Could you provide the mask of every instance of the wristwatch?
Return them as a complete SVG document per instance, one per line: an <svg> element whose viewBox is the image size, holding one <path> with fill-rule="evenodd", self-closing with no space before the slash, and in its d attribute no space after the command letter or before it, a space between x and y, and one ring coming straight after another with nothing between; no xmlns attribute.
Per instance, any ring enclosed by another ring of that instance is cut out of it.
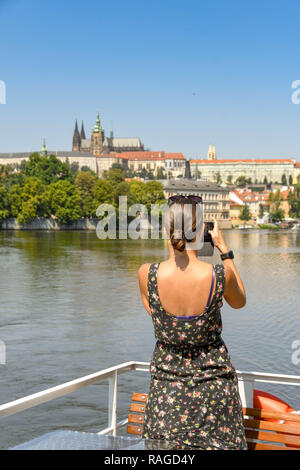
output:
<svg viewBox="0 0 300 470"><path fill-rule="evenodd" d="M229 250L231 251L229 251L226 253L221 254L220 256L222 260L229 259L233 259L234 257L233 251Z"/></svg>

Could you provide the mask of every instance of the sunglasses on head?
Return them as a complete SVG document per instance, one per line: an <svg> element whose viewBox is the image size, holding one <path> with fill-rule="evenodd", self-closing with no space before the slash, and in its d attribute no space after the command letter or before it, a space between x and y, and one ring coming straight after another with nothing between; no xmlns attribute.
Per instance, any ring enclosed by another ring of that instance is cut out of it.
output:
<svg viewBox="0 0 300 470"><path fill-rule="evenodd" d="M198 203L202 203L202 198L201 196L191 195L186 195L188 196L182 195L175 195L168 198L168 205L170 206L175 203L188 203L192 204L193 203L197 204Z"/></svg>

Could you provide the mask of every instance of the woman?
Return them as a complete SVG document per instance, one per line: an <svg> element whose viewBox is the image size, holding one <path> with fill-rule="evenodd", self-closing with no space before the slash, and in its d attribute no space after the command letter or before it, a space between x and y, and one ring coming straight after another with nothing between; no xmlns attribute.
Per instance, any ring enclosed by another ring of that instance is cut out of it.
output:
<svg viewBox="0 0 300 470"><path fill-rule="evenodd" d="M180 209L183 213L187 203L196 206L195 197L184 197L178 196L169 199L171 215L170 222L169 258L164 262L142 265L139 270L139 282L142 301L148 313L152 318L156 343L150 367L151 380L143 432L143 438L169 442L169 448L186 449L230 449L243 450L247 448L243 424L243 417L236 373L221 335L222 324L220 311L223 297L232 308L242 308L246 302L246 296L243 284L215 219L213 230L209 232L216 247L225 259L223 264L212 265L197 258L197 249L189 249L189 244L193 243L203 230L203 223L193 240L187 240L183 216L180 237L174 226L174 213ZM197 225L193 218L193 230Z"/></svg>

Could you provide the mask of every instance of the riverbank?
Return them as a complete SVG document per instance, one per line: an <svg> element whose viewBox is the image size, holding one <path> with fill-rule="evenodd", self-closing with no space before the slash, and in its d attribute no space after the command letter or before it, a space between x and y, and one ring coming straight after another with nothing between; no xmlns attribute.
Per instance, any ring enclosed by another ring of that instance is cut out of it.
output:
<svg viewBox="0 0 300 470"><path fill-rule="evenodd" d="M59 223L56 218L46 218L40 217L32 220L32 221L22 224L17 221L17 218L8 218L4 220L0 224L0 230L44 230L48 231L51 230L60 231L71 230L69 231L80 230L95 231L98 223L98 218L82 218L75 221L72 221L67 224L63 223ZM219 221L219 225L222 230L227 229L231 229L232 225L230 221Z"/></svg>

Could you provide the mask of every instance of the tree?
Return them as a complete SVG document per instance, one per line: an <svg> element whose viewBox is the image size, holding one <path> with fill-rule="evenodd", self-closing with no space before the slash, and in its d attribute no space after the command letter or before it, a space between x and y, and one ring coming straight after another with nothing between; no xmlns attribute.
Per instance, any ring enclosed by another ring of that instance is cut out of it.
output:
<svg viewBox="0 0 300 470"><path fill-rule="evenodd" d="M243 175L242 175L238 177L235 182L237 186L242 187L240 186L245 186L246 184L246 177Z"/></svg>
<svg viewBox="0 0 300 470"><path fill-rule="evenodd" d="M166 179L166 176L165 171L162 167L158 167L157 172L157 179Z"/></svg>
<svg viewBox="0 0 300 470"><path fill-rule="evenodd" d="M111 168L104 174L104 178L110 181L114 185L124 181L125 177L125 172L123 169L115 168Z"/></svg>
<svg viewBox="0 0 300 470"><path fill-rule="evenodd" d="M48 217L51 213L47 198L45 196L47 186L38 178L34 176L25 178L24 186L16 184L12 186L9 191L9 199L11 215L17 218L18 222L23 224L32 220L36 217L43 216Z"/></svg>
<svg viewBox="0 0 300 470"><path fill-rule="evenodd" d="M144 204L149 211L152 204L158 203L159 201L164 200L163 188L162 184L157 181L150 181L145 183L138 181L134 180L130 182L130 190L131 194L133 194L135 198L137 203Z"/></svg>
<svg viewBox="0 0 300 470"><path fill-rule="evenodd" d="M93 193L94 189L97 179L96 175L90 171L79 171L75 179L75 187L80 195L81 201L82 217L88 217L95 216L95 207Z"/></svg>
<svg viewBox="0 0 300 470"><path fill-rule="evenodd" d="M0 185L0 223L7 218L8 218L10 213L9 196L7 188L3 185Z"/></svg>
<svg viewBox="0 0 300 470"><path fill-rule="evenodd" d="M300 218L300 185L298 185L300 184L294 185L294 191L290 191L287 197L290 207L289 212L289 216L293 218Z"/></svg>
<svg viewBox="0 0 300 470"><path fill-rule="evenodd" d="M263 182L263 184L268 184L268 181L266 176L265 175Z"/></svg>
<svg viewBox="0 0 300 470"><path fill-rule="evenodd" d="M137 202L135 196L131 193L130 188L130 183L124 181L117 184L114 190L114 201L117 208L119 204L119 197L122 196L126 196L127 198L127 203L129 206L136 203Z"/></svg>
<svg viewBox="0 0 300 470"><path fill-rule="evenodd" d="M259 218L262 219L264 215L264 208L263 204L259 204Z"/></svg>
<svg viewBox="0 0 300 470"><path fill-rule="evenodd" d="M228 184L232 184L232 181L233 177L230 173L227 178L227 180Z"/></svg>
<svg viewBox="0 0 300 470"><path fill-rule="evenodd" d="M70 164L68 157L66 160L66 164L69 170L73 176L74 177L77 173L79 170L79 163L77 162L73 162Z"/></svg>
<svg viewBox="0 0 300 470"><path fill-rule="evenodd" d="M26 161L23 172L27 176L34 176L38 178L46 184L49 184L56 181L66 179L72 181L73 176L71 172L68 168L67 164L62 162L53 155L48 156L41 156L37 153L35 153L30 156L29 161Z"/></svg>
<svg viewBox="0 0 300 470"><path fill-rule="evenodd" d="M119 163L113 163L111 167L113 169L118 169L123 171L123 166Z"/></svg>
<svg viewBox="0 0 300 470"><path fill-rule="evenodd" d="M280 206L283 199L283 197L279 189L275 192L270 192L268 200L269 200L270 206L270 216L273 221L279 221L283 219L285 215L284 211Z"/></svg>
<svg viewBox="0 0 300 470"><path fill-rule="evenodd" d="M289 175L289 185L291 186L293 182L293 180L292 175Z"/></svg>
<svg viewBox="0 0 300 470"><path fill-rule="evenodd" d="M102 204L111 204L115 206L114 195L114 186L110 181L103 179L98 179L95 184L93 191L94 208L95 214L96 212L98 207Z"/></svg>
<svg viewBox="0 0 300 470"><path fill-rule="evenodd" d="M250 220L251 219L251 215L250 208L248 204L243 204L245 205L241 206L239 218L245 222Z"/></svg>
<svg viewBox="0 0 300 470"><path fill-rule="evenodd" d="M282 174L281 182L283 186L286 186L287 184L287 178L285 174Z"/></svg>
<svg viewBox="0 0 300 470"><path fill-rule="evenodd" d="M221 184L222 182L222 180L220 172L216 172L218 173L215 175L216 182L217 184Z"/></svg>
<svg viewBox="0 0 300 470"><path fill-rule="evenodd" d="M45 194L50 207L51 213L57 217L59 223L66 223L66 224L79 219L82 215L81 202L80 195L73 184L71 182L64 180L58 181L49 185L47 190Z"/></svg>

